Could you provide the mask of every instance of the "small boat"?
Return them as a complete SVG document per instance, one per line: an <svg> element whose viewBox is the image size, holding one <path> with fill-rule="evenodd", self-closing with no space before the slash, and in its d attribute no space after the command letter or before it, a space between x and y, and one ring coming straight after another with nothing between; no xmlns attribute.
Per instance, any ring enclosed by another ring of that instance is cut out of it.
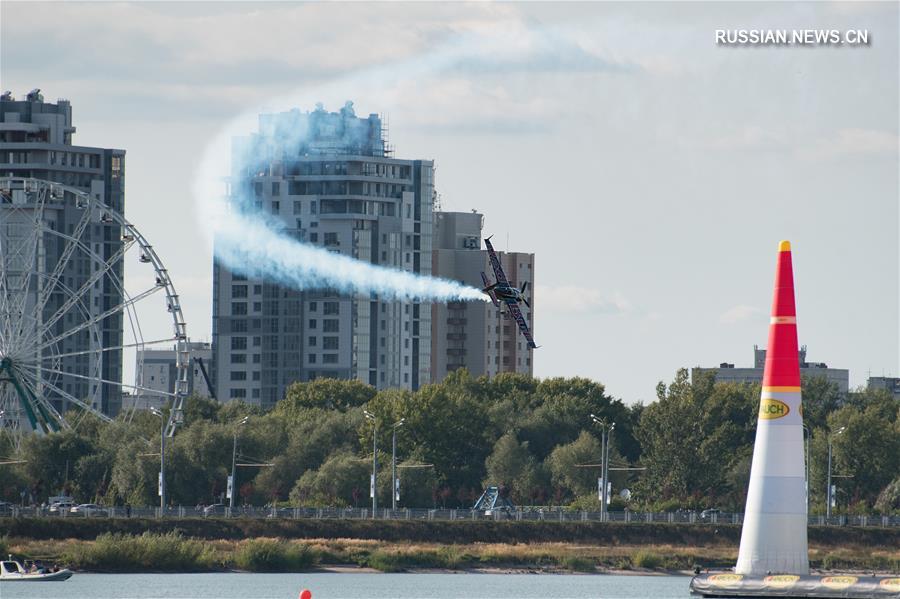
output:
<svg viewBox="0 0 900 599"><path fill-rule="evenodd" d="M10 556L7 560L0 562L0 581L61 581L66 580L71 577L73 573L68 569L62 569L55 571L49 571L45 568L39 568L34 571L30 571L23 567L21 563Z"/></svg>

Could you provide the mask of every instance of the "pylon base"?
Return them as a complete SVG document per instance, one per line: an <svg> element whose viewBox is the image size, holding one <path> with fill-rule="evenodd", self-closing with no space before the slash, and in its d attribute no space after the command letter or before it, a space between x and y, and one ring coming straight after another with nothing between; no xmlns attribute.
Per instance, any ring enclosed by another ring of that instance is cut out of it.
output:
<svg viewBox="0 0 900 599"><path fill-rule="evenodd" d="M761 598L765 597L778 598L791 597L809 599L813 598L828 599L832 598L855 599L900 599L900 576L870 576L854 574L816 575L804 576L790 575L752 576L724 572L698 575L693 578L690 584L690 590L692 595L710 598L744 597Z"/></svg>

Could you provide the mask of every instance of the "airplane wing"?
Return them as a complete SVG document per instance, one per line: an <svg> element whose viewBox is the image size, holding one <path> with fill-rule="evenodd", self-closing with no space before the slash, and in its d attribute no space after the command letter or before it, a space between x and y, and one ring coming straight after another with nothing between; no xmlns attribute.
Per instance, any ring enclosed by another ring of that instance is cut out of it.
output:
<svg viewBox="0 0 900 599"><path fill-rule="evenodd" d="M509 303L507 307L508 312L512 315L519 327L523 335L526 339L528 343L528 347L533 349L537 347L529 328L519 308L518 304L514 303Z"/></svg>
<svg viewBox="0 0 900 599"><path fill-rule="evenodd" d="M497 283L505 286L509 285L508 281L498 258L489 238L486 238L485 242L489 256L490 262L494 272L496 281Z"/></svg>

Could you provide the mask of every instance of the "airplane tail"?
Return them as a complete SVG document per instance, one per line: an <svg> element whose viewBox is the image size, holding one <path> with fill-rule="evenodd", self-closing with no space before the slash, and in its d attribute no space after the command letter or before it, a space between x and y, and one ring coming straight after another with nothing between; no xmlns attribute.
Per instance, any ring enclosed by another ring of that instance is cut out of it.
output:
<svg viewBox="0 0 900 599"><path fill-rule="evenodd" d="M485 286L482 291L489 295L493 303L497 307L499 307L499 302L493 290L496 286L496 284L491 285L484 272L481 272L482 279Z"/></svg>

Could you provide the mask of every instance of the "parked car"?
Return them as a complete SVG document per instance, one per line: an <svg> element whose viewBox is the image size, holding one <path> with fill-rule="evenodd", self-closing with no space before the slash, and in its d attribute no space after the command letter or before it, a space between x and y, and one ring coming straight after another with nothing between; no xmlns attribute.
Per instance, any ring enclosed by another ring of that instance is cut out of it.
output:
<svg viewBox="0 0 900 599"><path fill-rule="evenodd" d="M71 514L75 514L87 516L107 516L109 511L97 504L81 504L73 507L69 510Z"/></svg>
<svg viewBox="0 0 900 599"><path fill-rule="evenodd" d="M0 516L11 516L13 509L13 504L5 501L0 501Z"/></svg>
<svg viewBox="0 0 900 599"><path fill-rule="evenodd" d="M49 507L48 512L51 514L59 514L67 512L73 507L75 507L74 502L53 502Z"/></svg>
<svg viewBox="0 0 900 599"><path fill-rule="evenodd" d="M215 504L209 505L203 508L202 512L204 516L208 516L221 515L225 513L225 504L221 503L217 503Z"/></svg>
<svg viewBox="0 0 900 599"><path fill-rule="evenodd" d="M710 509L706 509L701 512L700 517L703 520L711 520L714 515L717 517L722 513L719 509L711 508Z"/></svg>

